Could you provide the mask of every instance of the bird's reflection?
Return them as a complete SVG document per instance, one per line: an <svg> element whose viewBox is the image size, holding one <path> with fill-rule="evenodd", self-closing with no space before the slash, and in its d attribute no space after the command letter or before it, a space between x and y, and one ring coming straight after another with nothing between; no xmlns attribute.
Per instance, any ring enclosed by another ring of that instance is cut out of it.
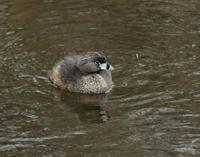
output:
<svg viewBox="0 0 200 157"><path fill-rule="evenodd" d="M62 91L58 89L53 89L52 93L53 93L54 98L57 101L61 102L69 106L72 112L77 113L79 117L80 121L84 121L92 123L102 123L107 122L110 118L110 117L109 113L105 110L105 106L107 101L109 97L109 94L91 95L82 94L76 93L72 93L64 91Z"/></svg>

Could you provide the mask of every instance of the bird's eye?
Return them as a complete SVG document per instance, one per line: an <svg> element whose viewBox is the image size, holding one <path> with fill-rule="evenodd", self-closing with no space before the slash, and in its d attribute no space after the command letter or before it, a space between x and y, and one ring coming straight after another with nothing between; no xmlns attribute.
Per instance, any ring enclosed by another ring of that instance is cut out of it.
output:
<svg viewBox="0 0 200 157"><path fill-rule="evenodd" d="M95 61L95 64L100 65L100 62L99 61Z"/></svg>

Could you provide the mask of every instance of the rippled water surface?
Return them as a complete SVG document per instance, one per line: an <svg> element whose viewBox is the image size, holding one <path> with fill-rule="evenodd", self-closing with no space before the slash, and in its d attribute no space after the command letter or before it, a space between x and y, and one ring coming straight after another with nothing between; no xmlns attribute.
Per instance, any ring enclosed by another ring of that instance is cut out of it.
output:
<svg viewBox="0 0 200 157"><path fill-rule="evenodd" d="M200 15L200 0L105 0L101 1L95 0L90 1L72 0L0 0L0 119L0 156L5 157L27 156L34 157L121 157L200 157L200 152ZM114 87L111 93L99 96L74 94L54 89L47 80L47 73L56 61L71 52L86 52L89 51L102 51L109 59L115 68L113 72Z"/></svg>

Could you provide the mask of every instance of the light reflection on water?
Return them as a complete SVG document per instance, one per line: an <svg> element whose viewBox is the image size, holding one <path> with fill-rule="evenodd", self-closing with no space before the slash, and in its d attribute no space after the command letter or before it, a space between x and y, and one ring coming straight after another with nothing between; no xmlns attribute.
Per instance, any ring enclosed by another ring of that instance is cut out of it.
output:
<svg viewBox="0 0 200 157"><path fill-rule="evenodd" d="M56 1L52 0L6 1L1 2L0 9L0 92L0 151L2 156L116 156L128 157L132 154L139 157L148 156L160 156L164 157L173 156L200 156L200 136L199 132L200 126L199 120L200 114L199 104L200 100L199 81L199 53L200 47L199 42L200 36L199 0L190 1L174 0L173 2L156 0L144 1L135 0L131 1L74 1L64 0ZM95 96L70 93L54 89L48 82L47 74L55 62L69 52L86 52L88 51L103 51L115 68L113 75L115 86L110 94Z"/></svg>

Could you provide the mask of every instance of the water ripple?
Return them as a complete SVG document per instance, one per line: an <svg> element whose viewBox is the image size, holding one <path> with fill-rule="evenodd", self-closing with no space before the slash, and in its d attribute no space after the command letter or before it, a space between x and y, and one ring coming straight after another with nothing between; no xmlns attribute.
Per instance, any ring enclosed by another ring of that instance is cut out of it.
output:
<svg viewBox="0 0 200 157"><path fill-rule="evenodd" d="M14 138L9 140L9 142L43 142L49 140L60 139L72 137L75 135L83 135L87 133L84 131L74 131L76 132L67 133L63 135L55 136L40 137L32 138Z"/></svg>
<svg viewBox="0 0 200 157"><path fill-rule="evenodd" d="M19 148L29 148L34 147L30 144L9 144L1 146L0 147L0 152L9 151L11 150L15 150Z"/></svg>

